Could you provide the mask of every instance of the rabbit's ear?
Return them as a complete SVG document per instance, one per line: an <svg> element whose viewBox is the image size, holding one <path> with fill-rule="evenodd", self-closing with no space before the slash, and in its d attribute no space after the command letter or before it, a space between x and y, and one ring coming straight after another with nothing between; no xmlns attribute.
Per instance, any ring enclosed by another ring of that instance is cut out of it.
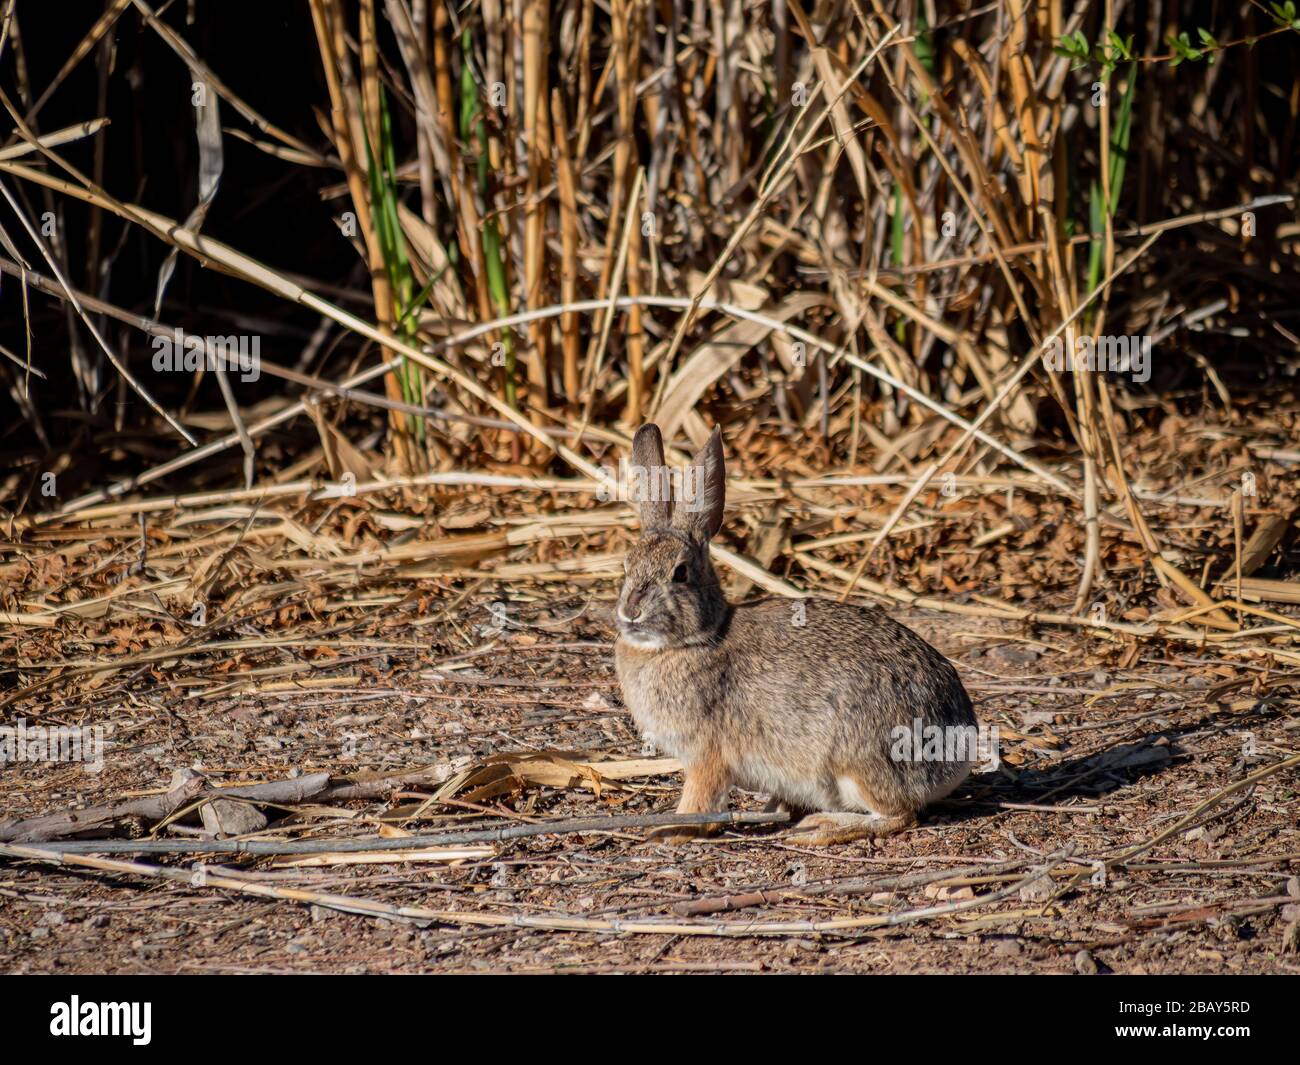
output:
<svg viewBox="0 0 1300 1065"><path fill-rule="evenodd" d="M647 423L636 432L633 441L630 483L632 498L639 506L642 531L669 526L673 517L674 505L672 497L670 472L665 463L663 444L659 428L654 423Z"/></svg>
<svg viewBox="0 0 1300 1065"><path fill-rule="evenodd" d="M719 428L715 427L707 442L698 455L695 464L686 470L687 480L682 501L674 516L674 525L698 541L708 542L721 528L725 499L725 469Z"/></svg>

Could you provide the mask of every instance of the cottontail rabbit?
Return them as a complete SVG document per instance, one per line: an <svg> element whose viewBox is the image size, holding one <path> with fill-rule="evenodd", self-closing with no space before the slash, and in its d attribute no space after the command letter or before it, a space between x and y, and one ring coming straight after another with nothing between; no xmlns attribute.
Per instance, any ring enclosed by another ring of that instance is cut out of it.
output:
<svg viewBox="0 0 1300 1065"><path fill-rule="evenodd" d="M947 795L966 778L973 762L976 720L969 697L951 663L915 633L876 609L817 599L774 599L736 606L725 601L707 547L722 523L725 479L720 433L715 429L686 479L697 487L672 497L659 429L648 423L636 432L632 455L641 520L641 538L628 554L617 609L616 666L625 702L643 736L685 765L685 780L678 813L698 813L725 810L731 785L770 794L775 802L811 812L799 822L793 842L820 845L894 833L911 826L926 805ZM660 838L676 841L708 830L676 826L655 833ZM925 752L903 741L926 736ZM928 744L934 736L948 736L948 743Z"/></svg>

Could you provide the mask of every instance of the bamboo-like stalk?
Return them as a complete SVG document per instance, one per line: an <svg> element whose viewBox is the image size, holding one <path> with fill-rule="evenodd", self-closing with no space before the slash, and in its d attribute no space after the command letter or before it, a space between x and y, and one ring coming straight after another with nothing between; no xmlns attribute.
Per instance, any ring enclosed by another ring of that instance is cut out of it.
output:
<svg viewBox="0 0 1300 1065"><path fill-rule="evenodd" d="M327 85L330 95L335 147L343 164L359 231L366 246L372 291L381 333L386 336L392 335L392 294L375 227L369 196L363 145L378 143L378 87L373 68L362 86L367 96L374 95L374 108L369 117L363 117L359 97L352 80L341 7L337 0L311 0L311 11ZM392 411L391 422L395 430L394 443L398 460L409 468L411 453L405 436L406 417L398 411ZM388 373L384 380L386 396L393 401L402 401L403 395L398 373ZM373 36L373 0L367 0L362 9L363 41ZM374 133L368 141L367 122ZM368 14L370 29L365 29Z"/></svg>
<svg viewBox="0 0 1300 1065"><path fill-rule="evenodd" d="M522 29L524 66L524 140L528 146L524 254L525 305L532 310L545 304L546 298L544 287L546 264L545 232L547 217L546 205L541 196L541 189L548 182L551 153L551 121L546 79L549 51L549 0L524 0ZM540 424L542 412L549 404L548 357L549 327L537 322L530 331L530 350L528 360L529 399L536 421Z"/></svg>
<svg viewBox="0 0 1300 1065"><path fill-rule="evenodd" d="M560 230L562 247L560 299L564 303L571 303L576 299L578 279L578 235L576 185L570 152L569 135L563 98L558 88L552 91L551 108L557 152L557 166ZM581 402L579 368L580 340L577 314L563 315L560 324L563 341L563 383L567 402L573 410Z"/></svg>

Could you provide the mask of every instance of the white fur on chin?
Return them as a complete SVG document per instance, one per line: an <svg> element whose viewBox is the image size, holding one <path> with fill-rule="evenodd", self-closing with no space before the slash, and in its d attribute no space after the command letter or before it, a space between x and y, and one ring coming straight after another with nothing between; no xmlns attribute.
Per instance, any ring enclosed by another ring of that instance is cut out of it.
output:
<svg viewBox="0 0 1300 1065"><path fill-rule="evenodd" d="M652 634L647 634L624 630L620 632L620 638L631 646L639 649L654 650L663 649L666 645L662 637Z"/></svg>

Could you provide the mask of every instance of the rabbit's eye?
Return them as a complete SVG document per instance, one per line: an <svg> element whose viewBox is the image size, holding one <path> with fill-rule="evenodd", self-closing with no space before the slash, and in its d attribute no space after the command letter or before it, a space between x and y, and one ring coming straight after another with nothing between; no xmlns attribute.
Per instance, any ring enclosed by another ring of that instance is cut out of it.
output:
<svg viewBox="0 0 1300 1065"><path fill-rule="evenodd" d="M679 563L675 568L672 574L672 581L675 583L685 583L688 578L688 566L684 563Z"/></svg>

